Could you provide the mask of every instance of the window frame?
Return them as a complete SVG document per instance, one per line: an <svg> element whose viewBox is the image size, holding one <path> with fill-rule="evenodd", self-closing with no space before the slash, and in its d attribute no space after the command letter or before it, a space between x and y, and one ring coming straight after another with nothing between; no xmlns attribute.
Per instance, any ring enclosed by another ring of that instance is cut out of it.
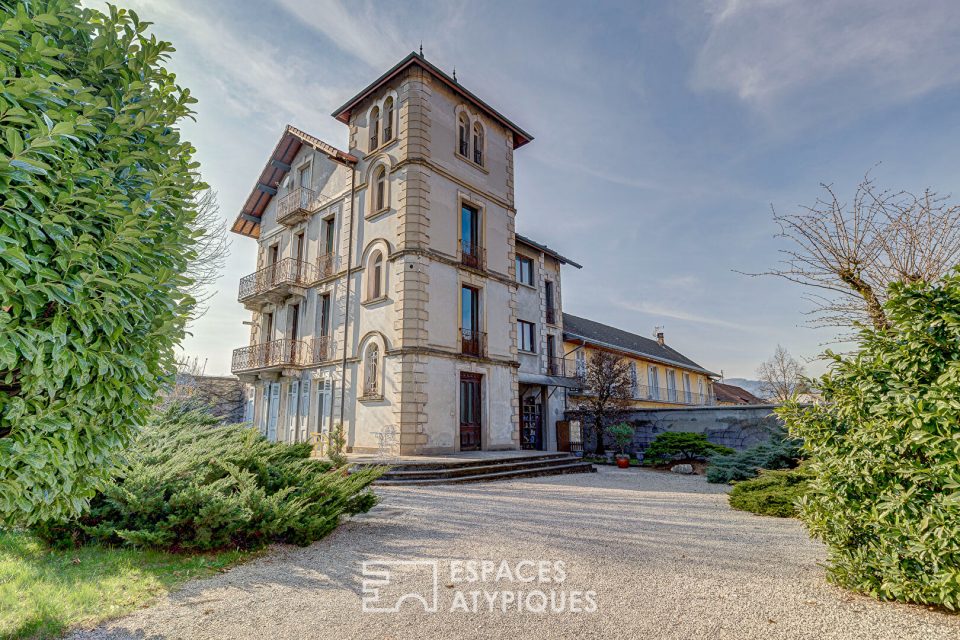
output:
<svg viewBox="0 0 960 640"><path fill-rule="evenodd" d="M535 287L536 278L535 275L535 263L534 259L519 253L517 253L515 258L516 274L516 280L519 284L523 284L531 287ZM523 272L523 266L527 261L529 264L529 282L524 281L522 276Z"/></svg>
<svg viewBox="0 0 960 640"><path fill-rule="evenodd" d="M522 319L517 319L518 341L518 350L524 353L533 354L537 353L536 348L536 324ZM527 344L529 338L529 347Z"/></svg>

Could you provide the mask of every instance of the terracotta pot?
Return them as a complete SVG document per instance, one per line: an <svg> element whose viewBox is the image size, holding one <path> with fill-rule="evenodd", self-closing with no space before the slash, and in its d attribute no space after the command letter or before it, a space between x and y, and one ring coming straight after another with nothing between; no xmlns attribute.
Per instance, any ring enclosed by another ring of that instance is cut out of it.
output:
<svg viewBox="0 0 960 640"><path fill-rule="evenodd" d="M630 459L629 456L616 456L616 463L619 469L625 469L629 468Z"/></svg>

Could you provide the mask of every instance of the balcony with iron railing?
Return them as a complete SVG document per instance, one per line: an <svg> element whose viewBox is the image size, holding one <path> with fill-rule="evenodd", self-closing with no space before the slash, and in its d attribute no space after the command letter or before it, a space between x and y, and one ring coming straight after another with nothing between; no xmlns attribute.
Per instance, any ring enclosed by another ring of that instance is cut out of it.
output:
<svg viewBox="0 0 960 640"><path fill-rule="evenodd" d="M546 323L554 325L556 324L557 314L555 307L549 305L546 309Z"/></svg>
<svg viewBox="0 0 960 640"><path fill-rule="evenodd" d="M319 256L317 262L317 273L318 279L323 279L331 276L335 273L336 267L335 255L331 252L327 252Z"/></svg>
<svg viewBox="0 0 960 640"><path fill-rule="evenodd" d="M311 339L309 351L309 360L305 363L307 366L319 364L331 360L333 356L331 336L318 336Z"/></svg>
<svg viewBox="0 0 960 640"><path fill-rule="evenodd" d="M469 329L461 329L461 354L476 357L483 357L486 353L486 333Z"/></svg>
<svg viewBox="0 0 960 640"><path fill-rule="evenodd" d="M309 216L323 207L331 198L325 197L311 189L304 187L298 187L278 200L276 212L277 223L287 226L293 226L306 220Z"/></svg>
<svg viewBox="0 0 960 640"><path fill-rule="evenodd" d="M258 310L259 306L266 303L279 303L291 295L297 293L302 293L302 289L310 286L321 278L320 271L317 265L293 258L285 258L242 278L239 285L238 301L242 303L249 309Z"/></svg>
<svg viewBox="0 0 960 640"><path fill-rule="evenodd" d="M652 387L645 385L637 385L633 391L633 399L667 403L671 403L696 406L713 405L713 398L708 394L703 394L696 392L679 389L667 389L656 387Z"/></svg>
<svg viewBox="0 0 960 640"><path fill-rule="evenodd" d="M560 377L582 379L585 375L585 371L578 371L575 359L547 355L547 375L555 377Z"/></svg>
<svg viewBox="0 0 960 640"><path fill-rule="evenodd" d="M484 269L485 261L485 249L479 243L459 240L460 262L465 266L477 269Z"/></svg>
<svg viewBox="0 0 960 640"><path fill-rule="evenodd" d="M302 366L307 359L308 350L307 345L304 341L288 339L278 339L240 348L233 351L231 370L234 374L267 371Z"/></svg>

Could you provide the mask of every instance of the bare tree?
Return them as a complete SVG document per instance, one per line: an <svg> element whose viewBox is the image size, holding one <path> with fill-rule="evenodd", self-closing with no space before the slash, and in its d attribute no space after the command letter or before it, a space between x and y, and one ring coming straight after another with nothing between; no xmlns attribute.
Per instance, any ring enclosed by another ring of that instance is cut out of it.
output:
<svg viewBox="0 0 960 640"><path fill-rule="evenodd" d="M229 248L226 223L222 218L216 192L208 188L196 198L197 216L192 226L192 230L198 238L194 247L195 257L189 264L186 274L192 282L184 290L196 300L196 305L191 315L190 321L198 319L208 311L208 302L216 292L214 286L222 274Z"/></svg>
<svg viewBox="0 0 960 640"><path fill-rule="evenodd" d="M782 345L777 345L775 352L770 359L762 363L756 371L765 396L779 403L787 402L796 393L802 393L806 389L804 368Z"/></svg>
<svg viewBox="0 0 960 640"><path fill-rule="evenodd" d="M594 438L596 455L603 455L605 450L603 438L607 420L616 417L625 407L632 396L632 382L628 361L610 352L597 350L592 353L587 362L583 382L585 395L579 406L580 410L591 415L592 419L590 430Z"/></svg>
<svg viewBox="0 0 960 640"><path fill-rule="evenodd" d="M905 191L879 190L868 175L858 186L850 204L839 199L832 185L822 185L826 195L817 199L816 203L793 214L781 215L774 210L774 219L782 229L778 236L791 240L793 247L780 251L784 256L782 267L760 275L775 275L811 288L810 298L815 304L814 314L823 326L849 326L855 322L868 322L880 330L890 327L883 308L889 285L894 282L934 282L960 262L960 207L928 189L918 196Z"/></svg>

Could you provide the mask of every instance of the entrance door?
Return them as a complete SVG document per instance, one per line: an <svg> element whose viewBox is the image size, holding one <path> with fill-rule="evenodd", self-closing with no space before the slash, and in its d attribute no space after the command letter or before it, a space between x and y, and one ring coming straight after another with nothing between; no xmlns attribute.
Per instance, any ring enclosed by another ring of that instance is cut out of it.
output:
<svg viewBox="0 0 960 640"><path fill-rule="evenodd" d="M527 398L524 402L522 407L521 426L521 449L526 450L540 450L543 448L542 427L541 421L542 413L542 405L534 398Z"/></svg>
<svg viewBox="0 0 960 640"><path fill-rule="evenodd" d="M481 450L481 408L482 404L481 389L482 375L463 372L460 375L460 451Z"/></svg>

